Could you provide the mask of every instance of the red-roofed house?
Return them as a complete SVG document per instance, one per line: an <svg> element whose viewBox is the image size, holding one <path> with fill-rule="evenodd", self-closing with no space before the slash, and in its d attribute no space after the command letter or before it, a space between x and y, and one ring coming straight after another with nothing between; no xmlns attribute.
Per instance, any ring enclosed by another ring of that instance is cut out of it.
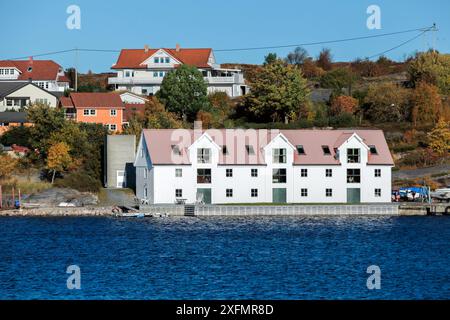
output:
<svg viewBox="0 0 450 320"><path fill-rule="evenodd" d="M127 90L136 94L151 95L155 94L159 89L163 79L166 74L180 65L184 64L197 67L202 73L208 86L208 92L220 91L225 92L231 97L237 97L245 94L247 90L242 71L237 69L225 69L220 67L216 62L212 48L181 48L178 44L175 49L164 48L156 49L152 49L146 46L142 49L123 49L120 54L116 63L111 68L117 71L117 77L109 78L109 84L115 85L116 90Z"/></svg>
<svg viewBox="0 0 450 320"><path fill-rule="evenodd" d="M386 203L391 201L391 170L394 164L382 130L273 130L215 129L203 130L199 126L197 130L173 129L149 129L142 132L135 161L136 173L136 194L139 199L152 204L171 204L183 201L191 204L200 202L218 204L237 203Z"/></svg>
<svg viewBox="0 0 450 320"><path fill-rule="evenodd" d="M122 130L124 105L119 95L115 93L71 93L69 97L62 97L59 102L61 107L65 109L65 113L67 118L80 122L93 123L97 123L105 125L110 130L116 132L121 132Z"/></svg>
<svg viewBox="0 0 450 320"><path fill-rule="evenodd" d="M31 82L44 89L51 92L63 92L69 88L69 80L66 76L62 67L53 61L51 60L34 60L31 56L29 60L0 60L0 81L14 81Z"/></svg>

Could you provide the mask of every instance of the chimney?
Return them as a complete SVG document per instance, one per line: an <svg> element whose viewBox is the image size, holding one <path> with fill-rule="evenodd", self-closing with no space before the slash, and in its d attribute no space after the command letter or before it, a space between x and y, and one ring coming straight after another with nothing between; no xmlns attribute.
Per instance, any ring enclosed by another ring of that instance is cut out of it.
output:
<svg viewBox="0 0 450 320"><path fill-rule="evenodd" d="M145 54L146 52L147 54L149 50L149 46L146 44L144 47Z"/></svg>
<svg viewBox="0 0 450 320"><path fill-rule="evenodd" d="M180 50L180 44L177 43L176 46L176 52L179 52Z"/></svg>
<svg viewBox="0 0 450 320"><path fill-rule="evenodd" d="M33 56L30 56L29 59L29 64L32 65L33 63Z"/></svg>

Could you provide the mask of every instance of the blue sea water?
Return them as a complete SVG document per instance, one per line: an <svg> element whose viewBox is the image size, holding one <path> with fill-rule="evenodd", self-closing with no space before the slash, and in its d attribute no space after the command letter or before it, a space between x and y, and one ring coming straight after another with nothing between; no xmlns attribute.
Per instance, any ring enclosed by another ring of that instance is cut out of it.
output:
<svg viewBox="0 0 450 320"><path fill-rule="evenodd" d="M450 298L450 217L318 217L192 218L117 219L113 218L14 218L0 218L0 299L446 299ZM81 290L69 290L66 285L68 265L78 265L81 270ZM381 290L369 290L366 285L369 265L378 265L381 270Z"/></svg>

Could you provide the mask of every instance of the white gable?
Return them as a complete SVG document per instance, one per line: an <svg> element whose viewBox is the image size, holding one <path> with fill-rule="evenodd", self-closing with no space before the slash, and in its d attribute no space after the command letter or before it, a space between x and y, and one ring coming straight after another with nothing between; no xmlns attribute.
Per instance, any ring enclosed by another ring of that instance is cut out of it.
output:
<svg viewBox="0 0 450 320"><path fill-rule="evenodd" d="M169 63L164 63L162 64L167 66L169 64L171 65L176 64L182 64L182 63L163 49L160 49L157 51L152 55L151 56L141 63L141 65L155 66L162 65L159 63L155 63L155 58L160 58L165 59L167 56L170 60Z"/></svg>

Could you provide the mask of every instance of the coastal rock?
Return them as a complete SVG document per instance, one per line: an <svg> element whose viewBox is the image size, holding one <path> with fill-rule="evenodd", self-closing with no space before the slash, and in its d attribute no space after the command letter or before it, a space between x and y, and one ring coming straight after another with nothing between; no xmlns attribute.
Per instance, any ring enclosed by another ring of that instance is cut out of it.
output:
<svg viewBox="0 0 450 320"><path fill-rule="evenodd" d="M57 207L61 203L68 203L76 207L80 207L98 204L98 197L94 194L87 192L80 192L76 190L67 188L52 188L43 191L39 193L31 195L29 198L24 201L25 205L28 204L35 204L40 206Z"/></svg>

